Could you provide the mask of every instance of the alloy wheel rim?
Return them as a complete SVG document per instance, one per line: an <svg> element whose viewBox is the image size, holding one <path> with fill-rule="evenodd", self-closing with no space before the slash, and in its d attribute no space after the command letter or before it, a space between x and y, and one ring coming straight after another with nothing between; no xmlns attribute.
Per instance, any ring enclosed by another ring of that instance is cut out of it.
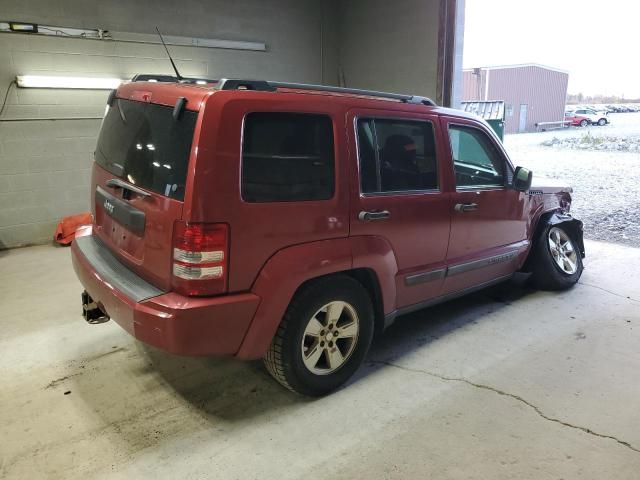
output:
<svg viewBox="0 0 640 480"><path fill-rule="evenodd" d="M309 371L317 375L325 375L333 373L343 366L352 354L356 347L359 331L359 318L353 306L344 301L332 301L321 308L311 317L305 329L301 344L301 351L303 363Z"/></svg>
<svg viewBox="0 0 640 480"><path fill-rule="evenodd" d="M549 230L548 238L549 248L554 261L559 268L566 274L571 275L577 272L578 266L578 262L577 253L570 238L561 228L554 227Z"/></svg>

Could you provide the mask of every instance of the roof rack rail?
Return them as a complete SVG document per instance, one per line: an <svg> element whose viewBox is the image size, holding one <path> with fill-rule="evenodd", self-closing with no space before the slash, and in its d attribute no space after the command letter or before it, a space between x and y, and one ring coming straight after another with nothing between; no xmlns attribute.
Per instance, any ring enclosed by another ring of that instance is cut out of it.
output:
<svg viewBox="0 0 640 480"><path fill-rule="evenodd" d="M426 97L367 90L322 85L256 80L229 79L221 79L217 87L220 90L233 90L240 89L260 91L274 91L280 88L284 88L337 93L343 93L362 96L367 96L397 100L406 103L433 106L437 105L432 100Z"/></svg>
<svg viewBox="0 0 640 480"><path fill-rule="evenodd" d="M136 74L131 81L134 82L140 82L145 81L167 83L178 83L197 84L201 84L218 83L219 80L215 79L184 77L181 82L176 76L157 74Z"/></svg>
<svg viewBox="0 0 640 480"><path fill-rule="evenodd" d="M143 81L170 83L204 84L218 83L217 89L222 90L243 90L266 91L272 92L280 88L285 88L305 90L348 94L397 100L405 103L432 106L437 105L431 99L426 97L360 89L311 84L245 79L228 79L224 78L219 80L200 78L183 78L181 82L177 77L169 75L141 74L137 74L132 78L132 82Z"/></svg>
<svg viewBox="0 0 640 480"><path fill-rule="evenodd" d="M254 80L232 79L223 78L219 80L217 88L220 90L237 90L241 89L244 90L267 91L274 91L278 88L270 84L272 83L262 80Z"/></svg>

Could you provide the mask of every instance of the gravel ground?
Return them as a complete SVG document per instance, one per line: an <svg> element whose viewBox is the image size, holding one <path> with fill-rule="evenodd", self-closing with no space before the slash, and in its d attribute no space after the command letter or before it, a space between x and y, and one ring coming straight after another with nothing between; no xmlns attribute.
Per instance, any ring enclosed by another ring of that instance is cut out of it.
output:
<svg viewBox="0 0 640 480"><path fill-rule="evenodd" d="M598 150L571 148L569 139L582 137L588 133L593 137L615 139L631 139L640 137L640 113L610 114L611 124L603 127L595 126L506 136L505 144L513 163L533 169L534 177L544 177L562 180L574 188L572 210L573 214L585 222L585 234L587 238L640 247L640 151ZM559 139L553 146L547 146L554 138Z"/></svg>

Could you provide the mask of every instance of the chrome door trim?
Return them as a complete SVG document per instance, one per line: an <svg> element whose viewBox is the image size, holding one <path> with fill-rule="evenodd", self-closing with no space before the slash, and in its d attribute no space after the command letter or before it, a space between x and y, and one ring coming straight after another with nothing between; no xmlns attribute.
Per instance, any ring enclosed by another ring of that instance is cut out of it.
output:
<svg viewBox="0 0 640 480"><path fill-rule="evenodd" d="M452 265L447 268L447 277L460 274L501 263L507 262L518 256L520 254L522 247L528 244L523 242L524 244L519 246L513 247L504 253L490 256L475 260Z"/></svg>
<svg viewBox="0 0 640 480"><path fill-rule="evenodd" d="M435 270L408 275L405 278L405 286L412 286L433 281L439 279L446 277L446 268L441 268Z"/></svg>
<svg viewBox="0 0 640 480"><path fill-rule="evenodd" d="M523 241L510 246L505 252L474 260L455 264L442 268L414 273L405 276L404 280L405 286L413 286L456 275L510 261L518 256L529 245L529 241Z"/></svg>

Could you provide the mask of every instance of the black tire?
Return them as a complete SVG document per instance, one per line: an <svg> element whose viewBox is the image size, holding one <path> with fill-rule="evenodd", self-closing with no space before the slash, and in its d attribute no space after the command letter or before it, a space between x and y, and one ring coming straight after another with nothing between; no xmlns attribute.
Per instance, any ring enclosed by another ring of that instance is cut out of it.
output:
<svg viewBox="0 0 640 480"><path fill-rule="evenodd" d="M532 248L530 267L532 274L530 278L531 283L538 289L555 291L568 289L574 286L578 281L582 275L583 269L582 257L576 246L577 244L570 230L561 225L549 225L544 228L536 240ZM565 272L556 262L552 254L550 245L548 240L550 232L553 228L561 230L570 240L576 253L575 257L576 271L571 274Z"/></svg>
<svg viewBox="0 0 640 480"><path fill-rule="evenodd" d="M372 340L374 329L374 312L371 299L366 289L357 281L349 276L340 274L321 278L306 285L299 291L291 302L278 329L264 360L264 364L271 375L283 386L296 393L309 396L322 396L335 390L345 383L356 371L364 360ZM357 315L359 325L357 338L353 340L355 345L343 364L332 373L322 374L313 373L304 363L302 346L305 330L318 311L331 302L344 302L351 306Z"/></svg>
<svg viewBox="0 0 640 480"><path fill-rule="evenodd" d="M602 118L598 120L598 124L599 126L603 126L606 125L607 122L606 119Z"/></svg>
<svg viewBox="0 0 640 480"><path fill-rule="evenodd" d="M589 125L589 122L585 119L580 122L580 126L582 127L585 127Z"/></svg>

